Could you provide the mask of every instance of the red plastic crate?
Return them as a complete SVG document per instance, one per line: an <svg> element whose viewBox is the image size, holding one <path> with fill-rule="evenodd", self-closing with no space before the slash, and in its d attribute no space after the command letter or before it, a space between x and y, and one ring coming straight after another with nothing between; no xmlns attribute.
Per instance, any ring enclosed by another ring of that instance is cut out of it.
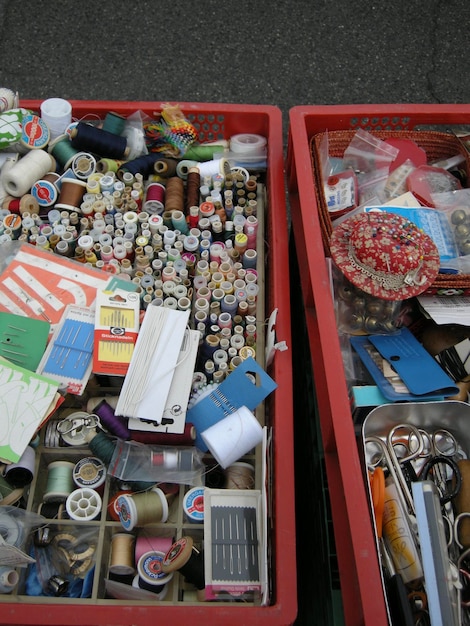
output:
<svg viewBox="0 0 470 626"><path fill-rule="evenodd" d="M265 624L270 626L293 623L297 612L294 483L292 379L292 368L290 350L278 351L268 372L278 385L276 391L268 398L269 424L272 428L272 509L268 523L270 535L272 602L269 606L245 606L241 603L205 603L183 605L130 603L98 600L94 603L79 600L63 599L56 602L38 602L33 598L3 597L1 603L0 624L73 624L84 626L111 624L146 625L150 623L222 625ZM276 339L290 345L290 306L286 294L289 290L288 228L283 173L284 169L282 123L282 112L274 106L177 102L184 114L197 127L200 142L229 138L236 133L255 133L267 137L268 163L266 179L267 201L265 236L267 243L265 278L266 316L277 307ZM104 117L109 110L127 116L139 109L150 116L162 109L163 103L144 101L121 102L115 101L81 101L71 100L73 119ZM23 100L20 105L39 112L41 100Z"/></svg>
<svg viewBox="0 0 470 626"><path fill-rule="evenodd" d="M310 141L315 134L326 131L362 129L369 130L410 130L420 126L446 126L470 123L470 105L428 105L410 104L396 105L369 105L299 106L291 109L288 145L287 170L292 225L301 276L301 286L306 312L307 326L329 486L342 591L345 619L348 625L382 626L388 623L374 536L360 460L356 443L335 319L334 309L321 234L310 147Z"/></svg>

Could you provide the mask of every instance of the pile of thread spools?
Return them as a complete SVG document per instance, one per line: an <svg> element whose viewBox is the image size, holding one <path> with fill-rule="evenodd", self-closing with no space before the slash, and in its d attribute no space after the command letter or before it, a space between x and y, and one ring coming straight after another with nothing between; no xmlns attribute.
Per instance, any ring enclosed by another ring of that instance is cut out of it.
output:
<svg viewBox="0 0 470 626"><path fill-rule="evenodd" d="M8 98L0 112L17 131L15 138L6 139L5 126L0 124L0 246L12 240L31 244L133 282L140 297L142 317L147 306L161 306L191 312L190 325L200 332L201 340L193 381L195 392L210 383L219 383L245 359L256 356L259 288L258 259L262 245L263 176L266 165L266 138L253 134L235 135L227 141L197 145L195 130L173 106L171 125L165 117L139 124L111 111L101 120L73 120L70 104L57 97L43 103L39 112L24 111ZM109 539L106 593L112 597L127 597L120 585L130 586L143 596L150 593L162 600L177 570L200 592L204 589L203 557L204 485L192 487L168 484L125 485L113 478L106 481L107 469L114 447L100 429L90 438L86 428L60 429L60 420L53 419L44 430L43 446L56 449L43 464L42 492L34 497L46 519L66 519L98 525L104 517L110 522L105 531ZM231 464L224 472L207 472L208 482L231 489L254 489L254 467L244 459ZM99 414L105 432L128 439L127 433L112 431L118 425L106 404L88 410ZM171 438L171 445L193 445L194 434L189 423L179 442ZM75 452L85 445L92 453L59 455L57 448L70 446ZM236 163L257 164L253 169ZM49 540L44 532L37 542ZM77 417L87 419L88 412Z"/></svg>

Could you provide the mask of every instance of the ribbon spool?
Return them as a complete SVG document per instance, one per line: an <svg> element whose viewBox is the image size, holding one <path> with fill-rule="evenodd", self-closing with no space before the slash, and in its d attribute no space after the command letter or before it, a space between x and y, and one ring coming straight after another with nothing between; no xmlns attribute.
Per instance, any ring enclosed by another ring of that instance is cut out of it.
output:
<svg viewBox="0 0 470 626"><path fill-rule="evenodd" d="M135 538L133 535L126 533L117 533L113 535L111 542L111 558L109 568L110 572L116 575L125 576L135 574L134 555L134 548Z"/></svg>
<svg viewBox="0 0 470 626"><path fill-rule="evenodd" d="M225 469L246 454L262 441L263 434L263 430L255 416L246 406L242 406L236 411L213 425L201 433L201 437L206 445L220 465Z"/></svg>
<svg viewBox="0 0 470 626"><path fill-rule="evenodd" d="M254 468L250 463L242 462L236 462L226 468L225 475L225 489L254 489Z"/></svg>
<svg viewBox="0 0 470 626"><path fill-rule="evenodd" d="M167 589L167 584L173 577L173 573L167 573L163 571L162 564L165 557L165 552L151 552L143 553L137 564L137 569L138 573L133 582L133 586L153 592L157 594L160 600L166 595Z"/></svg>
<svg viewBox="0 0 470 626"><path fill-rule="evenodd" d="M165 573L170 573L179 570L186 580L195 586L201 593L198 594L199 599L205 599L204 588L205 588L204 565L204 558L200 551L196 549L192 538L188 536L183 536L173 544L166 554L163 561L162 568Z"/></svg>
<svg viewBox="0 0 470 626"><path fill-rule="evenodd" d="M68 496L66 502L66 509L69 516L72 520L88 521L92 520L99 516L102 506L102 501L98 492L93 489L86 487L77 489Z"/></svg>
<svg viewBox="0 0 470 626"><path fill-rule="evenodd" d="M103 491L106 478L106 468L101 460L96 457L85 457L76 463L73 472L73 479L76 486L80 488L86 487L97 490L101 495Z"/></svg>
<svg viewBox="0 0 470 626"><path fill-rule="evenodd" d="M118 512L120 521L125 530L131 530L136 527L159 522L166 522L168 515L168 504L165 495L161 489L156 487L142 493L131 495L124 494L118 497L116 504L116 508Z"/></svg>
<svg viewBox="0 0 470 626"><path fill-rule="evenodd" d="M14 197L20 197L27 193L35 182L45 176L47 172L55 170L55 160L49 153L40 149L38 150L32 150L14 164L2 177L3 187L8 194Z"/></svg>
<svg viewBox="0 0 470 626"><path fill-rule="evenodd" d="M68 461L59 460L50 463L48 466L48 474L46 488L43 500L47 502L52 501L57 501L61 502L66 501L73 489L73 477L72 477L75 464Z"/></svg>
<svg viewBox="0 0 470 626"><path fill-rule="evenodd" d="M204 523L204 487L194 487L185 493L183 500L183 509L187 520L191 523Z"/></svg>

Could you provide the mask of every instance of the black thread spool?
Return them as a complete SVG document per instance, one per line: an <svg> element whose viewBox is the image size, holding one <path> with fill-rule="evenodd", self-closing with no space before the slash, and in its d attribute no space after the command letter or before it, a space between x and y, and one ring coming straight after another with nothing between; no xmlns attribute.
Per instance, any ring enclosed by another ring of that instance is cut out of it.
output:
<svg viewBox="0 0 470 626"><path fill-rule="evenodd" d="M144 178L148 178L153 173L155 161L160 157L155 153L150 153L128 161L121 165L117 171L117 177L122 181L124 172L129 172L135 176L139 172Z"/></svg>
<svg viewBox="0 0 470 626"><path fill-rule="evenodd" d="M187 581L195 586L198 591L197 595L199 600L205 600L205 595L204 591L205 587L204 560L203 555L199 550L195 548L193 540L190 536L183 536L172 545L166 554L162 564L162 571L169 574L178 570L184 576Z"/></svg>
<svg viewBox="0 0 470 626"><path fill-rule="evenodd" d="M70 135L72 146L76 149L94 153L104 157L115 159L124 159L128 157L130 151L125 137L118 136L112 133L83 122L79 122L76 127L72 130Z"/></svg>

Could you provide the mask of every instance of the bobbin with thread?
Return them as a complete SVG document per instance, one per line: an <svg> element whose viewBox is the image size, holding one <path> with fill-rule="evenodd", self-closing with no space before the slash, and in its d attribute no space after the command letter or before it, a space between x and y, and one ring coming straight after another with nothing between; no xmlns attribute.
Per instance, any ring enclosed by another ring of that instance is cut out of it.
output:
<svg viewBox="0 0 470 626"><path fill-rule="evenodd" d="M134 553L135 541L135 536L128 533L118 533L120 532L114 534L111 540L111 552L109 570L112 573L119 576L127 576L135 573Z"/></svg>
<svg viewBox="0 0 470 626"><path fill-rule="evenodd" d="M63 460L59 460L49 463L47 469L47 480L45 492L42 499L46 502L54 501L65 502L72 491L74 487L73 478L73 472L75 464L71 462Z"/></svg>
<svg viewBox="0 0 470 626"><path fill-rule="evenodd" d="M163 571L167 573L178 571L184 576L186 580L195 586L198 591L198 597L201 601L205 599L204 559L202 553L195 547L193 538L189 536L183 536L173 544L166 554L162 566Z"/></svg>
<svg viewBox="0 0 470 626"><path fill-rule="evenodd" d="M165 593L167 589L167 584L173 577L173 572L165 572L162 566L165 556L164 552L151 551L143 554L139 559L137 563L137 576L132 585L146 590L151 591L157 594L159 599L163 599Z"/></svg>
<svg viewBox="0 0 470 626"><path fill-rule="evenodd" d="M254 489L254 468L252 464L246 462L238 461L225 468L225 483L224 487L227 489Z"/></svg>
<svg viewBox="0 0 470 626"><path fill-rule="evenodd" d="M2 175L2 183L5 190L8 194L14 197L20 197L28 192L34 183L45 176L50 171L54 171L56 166L55 159L46 151L41 149L30 151L20 159Z"/></svg>
<svg viewBox="0 0 470 626"><path fill-rule="evenodd" d="M162 490L155 486L154 488L144 492L131 495L122 495L117 499L116 506L122 526L126 530L131 530L135 527L144 526L151 523L166 522L169 511L167 500Z"/></svg>

